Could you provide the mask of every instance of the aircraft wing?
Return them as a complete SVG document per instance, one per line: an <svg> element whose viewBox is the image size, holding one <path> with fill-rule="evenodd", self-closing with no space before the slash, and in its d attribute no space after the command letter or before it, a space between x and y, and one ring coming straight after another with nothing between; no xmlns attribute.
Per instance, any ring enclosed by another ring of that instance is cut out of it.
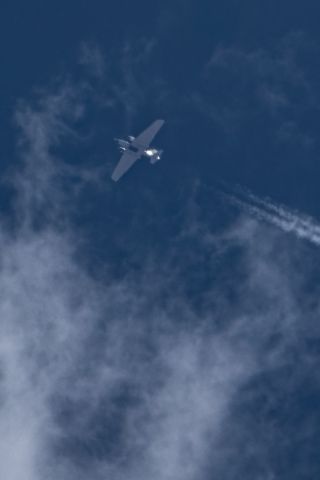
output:
<svg viewBox="0 0 320 480"><path fill-rule="evenodd" d="M133 140L131 144L132 146L140 148L144 150L148 147L164 123L164 120L155 120L152 124Z"/></svg>
<svg viewBox="0 0 320 480"><path fill-rule="evenodd" d="M136 161L140 158L141 154L140 152L135 152L125 151L119 161L111 176L112 180L117 181L127 172Z"/></svg>

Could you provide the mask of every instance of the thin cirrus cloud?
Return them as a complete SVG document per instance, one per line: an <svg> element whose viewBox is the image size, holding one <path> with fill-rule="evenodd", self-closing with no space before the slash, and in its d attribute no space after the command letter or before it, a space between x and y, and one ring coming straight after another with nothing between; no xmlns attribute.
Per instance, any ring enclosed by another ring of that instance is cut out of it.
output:
<svg viewBox="0 0 320 480"><path fill-rule="evenodd" d="M317 88L305 65L301 61L301 51L316 55L315 46L303 34L296 32L288 35L271 48L247 49L236 46L230 46L218 45L204 68L201 81L198 89L193 95L193 103L194 107L213 120L229 137L236 139L241 133L246 134L249 126L253 127L263 119L262 131L271 132L275 142L297 144L305 148L313 147L317 137L314 130L305 129L305 115L311 116L317 114L315 106L319 104Z"/></svg>
<svg viewBox="0 0 320 480"><path fill-rule="evenodd" d="M120 47L110 51L107 57L97 44L87 43L82 44L78 63L83 66L87 72L101 81L96 93L99 104L112 109L117 109L121 114L128 130L134 128L134 122L145 108L152 108L156 105L158 112L162 107L163 101L169 93L164 79L152 68L154 63L153 56L157 43L155 39L142 38L134 42L124 42Z"/></svg>
<svg viewBox="0 0 320 480"><path fill-rule="evenodd" d="M91 44L84 42L81 46L79 58L79 64L84 66L87 72L95 77L99 78L103 78L106 72L106 60L100 48L95 44Z"/></svg>
<svg viewBox="0 0 320 480"><path fill-rule="evenodd" d="M307 292L297 297L296 290L308 271L296 273L290 263L290 248L279 257L275 255L278 237L263 225L246 218L236 222L224 232L215 233L213 225L205 224L201 231L210 231L206 245L199 239L199 229L189 225L190 244L177 238L159 266L156 250L148 252L155 260L154 264L142 265L139 271L129 270L125 278L95 278L79 259L79 229L73 224L73 210L65 206L79 200L72 190L62 188L71 167L65 168L63 145L66 139L77 134L77 119L86 112L81 92L69 85L40 94L40 98L19 105L15 117L19 130L20 160L13 178L16 193L15 230L9 230L3 222L1 234L0 305L1 328L0 353L1 376L0 445L0 476L6 480L75 479L130 478L179 479L234 478L233 464L237 464L247 478L271 478L278 465L263 455L266 439L257 437L255 450L247 451L240 438L245 435L249 445L261 424L269 425L262 412L260 422L247 432L236 409L251 405L253 393L263 397L270 390L262 381L256 389L251 386L263 375L270 375L289 364L295 366L294 353L299 353L299 367L290 380L290 389L298 388L306 370L305 357L310 365L316 360L310 351L304 358L307 335L318 335L314 317L319 302L311 302ZM225 262L223 274L216 272L212 281L202 285L202 304L198 307L181 287L188 282L188 269L203 268L187 264L197 249L211 258L216 256L216 265ZM276 431L280 443L287 432ZM251 469L252 454L259 469ZM278 388L286 395L287 381ZM302 323L308 318L308 331L304 331Z"/></svg>

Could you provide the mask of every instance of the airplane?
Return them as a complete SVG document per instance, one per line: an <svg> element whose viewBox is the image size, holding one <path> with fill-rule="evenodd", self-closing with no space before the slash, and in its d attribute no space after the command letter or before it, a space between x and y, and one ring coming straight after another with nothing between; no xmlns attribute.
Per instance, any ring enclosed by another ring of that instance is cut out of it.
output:
<svg viewBox="0 0 320 480"><path fill-rule="evenodd" d="M164 120L157 119L139 135L136 137L128 136L126 140L116 138L115 140L118 144L119 148L123 153L118 163L111 176L112 180L116 182L131 168L136 161L142 157L146 157L150 159L150 163L153 164L160 160L163 150L159 150L154 148L149 148L152 141L164 123Z"/></svg>

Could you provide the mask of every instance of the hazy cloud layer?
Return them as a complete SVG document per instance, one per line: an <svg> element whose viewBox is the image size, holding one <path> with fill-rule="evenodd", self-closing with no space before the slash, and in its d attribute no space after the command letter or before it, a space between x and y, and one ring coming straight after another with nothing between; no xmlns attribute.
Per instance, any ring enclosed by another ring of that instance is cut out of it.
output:
<svg viewBox="0 0 320 480"><path fill-rule="evenodd" d="M110 275L101 280L88 273L79 257L79 230L73 223L73 209L67 206L78 200L73 189L65 189L69 177L75 174L61 152L63 143L77 135L77 122L85 113L85 106L75 87L59 86L52 92L43 92L35 101L22 103L16 112L21 161L13 180L16 191L16 225L13 231L3 226L0 238L1 332L0 348L1 380L1 409L0 476L6 480L79 479L140 479L171 480L209 478L279 478L281 463L275 456L275 448L283 446L290 452L303 438L306 455L316 434L310 417L301 418L299 431L292 431L293 418L287 424L274 425L268 411L297 395L310 378L310 367L316 364L316 350L308 348L310 341L319 338L317 319L319 305L317 292L306 289L310 277L316 273L313 266L314 254L302 243L292 245L288 238L244 216L222 231L187 214L188 224L163 258L154 250L147 251L149 261L138 270L129 270L123 279L115 279ZM308 474L297 465L291 479ZM295 263L303 255L305 260L300 269L295 269ZM284 444L289 431L293 447ZM193 260L204 254L206 260L198 264ZM319 380L316 376L312 384L318 388ZM310 414L314 419L318 413L311 408ZM211 279L202 279L203 269Z"/></svg>

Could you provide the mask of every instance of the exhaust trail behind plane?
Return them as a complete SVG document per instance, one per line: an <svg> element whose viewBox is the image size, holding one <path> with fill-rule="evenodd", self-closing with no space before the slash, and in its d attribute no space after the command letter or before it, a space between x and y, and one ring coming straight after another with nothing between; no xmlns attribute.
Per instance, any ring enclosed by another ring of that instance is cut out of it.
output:
<svg viewBox="0 0 320 480"><path fill-rule="evenodd" d="M288 208L269 199L258 197L253 194L249 191L239 187L228 193L223 192L223 196L230 202L249 214L260 220L265 221L279 228L283 231L288 233L292 233L298 237L307 240L316 245L320 246L320 225L315 219L300 212Z"/></svg>

